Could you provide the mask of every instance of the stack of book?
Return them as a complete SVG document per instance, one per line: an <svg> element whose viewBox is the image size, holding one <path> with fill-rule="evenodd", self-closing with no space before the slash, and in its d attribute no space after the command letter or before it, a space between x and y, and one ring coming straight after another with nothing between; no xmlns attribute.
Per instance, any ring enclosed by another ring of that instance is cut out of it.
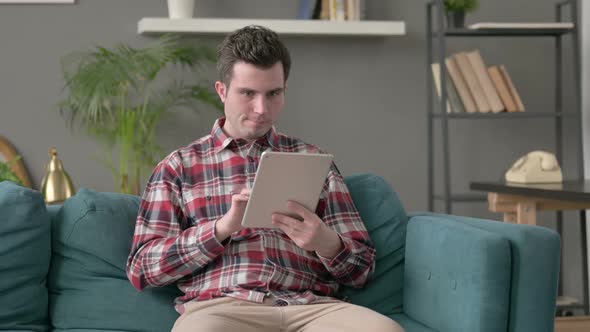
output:
<svg viewBox="0 0 590 332"><path fill-rule="evenodd" d="M364 19L365 13L365 0L300 0L298 19L317 19L335 21L358 21Z"/></svg>
<svg viewBox="0 0 590 332"><path fill-rule="evenodd" d="M446 108L448 113L473 113L480 112L484 113L493 112L524 112L525 108L509 74L504 65L486 66L479 51L475 50L464 52L459 52L445 58L446 75L447 103ZM432 63L432 70L437 93L441 97L440 63Z"/></svg>

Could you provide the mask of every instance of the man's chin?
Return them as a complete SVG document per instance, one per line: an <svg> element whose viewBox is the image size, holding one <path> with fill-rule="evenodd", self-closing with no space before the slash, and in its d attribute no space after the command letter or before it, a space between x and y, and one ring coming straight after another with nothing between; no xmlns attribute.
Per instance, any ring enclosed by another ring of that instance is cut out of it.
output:
<svg viewBox="0 0 590 332"><path fill-rule="evenodd" d="M260 128L262 129L253 130L249 130L244 133L245 134L244 137L248 140L255 140L263 136L267 133L270 128Z"/></svg>

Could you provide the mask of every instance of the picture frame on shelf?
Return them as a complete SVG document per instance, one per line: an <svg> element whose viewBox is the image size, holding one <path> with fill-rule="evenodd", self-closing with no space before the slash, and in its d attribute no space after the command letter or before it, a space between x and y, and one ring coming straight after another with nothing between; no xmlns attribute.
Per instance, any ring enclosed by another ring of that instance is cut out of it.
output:
<svg viewBox="0 0 590 332"><path fill-rule="evenodd" d="M0 162L6 162L11 161L11 169L15 175L19 178L24 186L32 188L32 183L28 172L21 157L17 161L18 154L15 148L7 138L0 136Z"/></svg>

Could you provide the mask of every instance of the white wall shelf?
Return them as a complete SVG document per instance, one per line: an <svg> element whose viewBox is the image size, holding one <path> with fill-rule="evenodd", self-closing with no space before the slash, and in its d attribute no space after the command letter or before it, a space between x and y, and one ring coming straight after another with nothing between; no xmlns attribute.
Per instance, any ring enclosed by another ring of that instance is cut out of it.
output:
<svg viewBox="0 0 590 332"><path fill-rule="evenodd" d="M147 34L177 33L198 34L225 34L248 25L254 24L265 26L280 34L289 35L330 36L392 36L405 35L405 22L401 21L349 21L339 22L315 20L291 20L269 19L235 19L213 18L176 19L162 18L142 18L138 23L138 34Z"/></svg>

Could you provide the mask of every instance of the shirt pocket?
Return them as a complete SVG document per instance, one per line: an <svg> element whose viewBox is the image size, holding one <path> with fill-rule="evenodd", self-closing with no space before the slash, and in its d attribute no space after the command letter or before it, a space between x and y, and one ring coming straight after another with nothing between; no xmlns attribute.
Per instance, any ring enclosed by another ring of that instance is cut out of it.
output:
<svg viewBox="0 0 590 332"><path fill-rule="evenodd" d="M187 214L192 220L193 225L204 221L212 221L221 217L225 214L224 209L224 205L226 205L226 201L224 193L222 189L204 185L195 185L197 186L187 187L183 189L184 206Z"/></svg>
<svg viewBox="0 0 590 332"><path fill-rule="evenodd" d="M240 192L246 186L242 184L224 184L215 186L201 185L197 185L190 187L183 188L183 195L185 203L185 207L188 212L187 214L193 219L193 224L203 220L212 221L220 218L228 212L231 206L232 195Z"/></svg>

